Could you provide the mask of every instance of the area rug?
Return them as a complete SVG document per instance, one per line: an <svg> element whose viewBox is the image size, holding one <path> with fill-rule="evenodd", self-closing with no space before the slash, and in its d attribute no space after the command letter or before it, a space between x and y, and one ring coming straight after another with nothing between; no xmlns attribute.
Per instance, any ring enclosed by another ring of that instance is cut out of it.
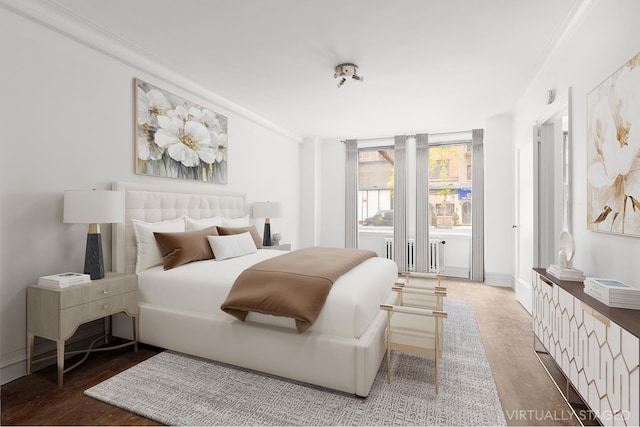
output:
<svg viewBox="0 0 640 427"><path fill-rule="evenodd" d="M392 383L386 383L386 359L381 365L369 396L364 398L273 376L181 354L165 351L85 391L86 395L168 425L402 425L506 425L490 367L488 363L471 304L465 301L445 300L445 310L450 315L444 322L444 353L440 369L440 391L436 396L434 388L434 359L397 352L392 352Z"/></svg>

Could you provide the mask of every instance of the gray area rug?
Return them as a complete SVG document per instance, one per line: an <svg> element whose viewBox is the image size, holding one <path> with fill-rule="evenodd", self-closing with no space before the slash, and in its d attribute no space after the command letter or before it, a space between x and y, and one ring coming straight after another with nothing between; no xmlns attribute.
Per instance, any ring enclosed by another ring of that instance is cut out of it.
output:
<svg viewBox="0 0 640 427"><path fill-rule="evenodd" d="M445 309L450 315L444 322L444 354L440 369L440 392L436 396L434 388L434 359L397 352L392 352L392 383L386 383L386 358L382 363L369 396L364 398L177 353L165 351L85 391L86 395L168 425L465 425L506 425L490 367L488 363L471 304L465 301L445 300Z"/></svg>

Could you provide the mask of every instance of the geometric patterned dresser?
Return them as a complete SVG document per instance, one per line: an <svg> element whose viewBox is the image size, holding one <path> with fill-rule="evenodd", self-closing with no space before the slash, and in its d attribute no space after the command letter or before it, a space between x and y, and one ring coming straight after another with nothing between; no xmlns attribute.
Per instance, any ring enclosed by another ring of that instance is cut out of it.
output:
<svg viewBox="0 0 640 427"><path fill-rule="evenodd" d="M533 274L533 332L568 380L603 425L640 426L640 311L608 307L583 292L583 282L561 281L546 273L545 269L535 268Z"/></svg>

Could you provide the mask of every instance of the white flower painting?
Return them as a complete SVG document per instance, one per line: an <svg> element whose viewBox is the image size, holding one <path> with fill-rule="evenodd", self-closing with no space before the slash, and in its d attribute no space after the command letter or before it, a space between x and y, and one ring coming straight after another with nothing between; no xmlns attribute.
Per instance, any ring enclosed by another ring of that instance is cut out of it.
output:
<svg viewBox="0 0 640 427"><path fill-rule="evenodd" d="M639 53L587 95L587 130L588 155L587 175L588 179L587 222L589 230L636 236L640 236L640 53Z"/></svg>
<svg viewBox="0 0 640 427"><path fill-rule="evenodd" d="M193 180L221 184L227 184L227 118L206 108L179 97L136 78L136 173Z"/></svg>

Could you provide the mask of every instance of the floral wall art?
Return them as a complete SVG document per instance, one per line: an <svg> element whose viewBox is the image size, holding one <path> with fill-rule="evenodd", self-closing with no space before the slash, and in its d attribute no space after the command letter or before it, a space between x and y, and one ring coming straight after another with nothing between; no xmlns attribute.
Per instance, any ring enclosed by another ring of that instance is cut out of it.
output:
<svg viewBox="0 0 640 427"><path fill-rule="evenodd" d="M640 236L640 52L587 95L587 172L588 176L587 201L587 223L589 230L635 236Z"/></svg>
<svg viewBox="0 0 640 427"><path fill-rule="evenodd" d="M136 173L158 176L184 179L221 184L227 184L227 118L206 108L167 92L141 80L135 79L136 97Z"/></svg>

